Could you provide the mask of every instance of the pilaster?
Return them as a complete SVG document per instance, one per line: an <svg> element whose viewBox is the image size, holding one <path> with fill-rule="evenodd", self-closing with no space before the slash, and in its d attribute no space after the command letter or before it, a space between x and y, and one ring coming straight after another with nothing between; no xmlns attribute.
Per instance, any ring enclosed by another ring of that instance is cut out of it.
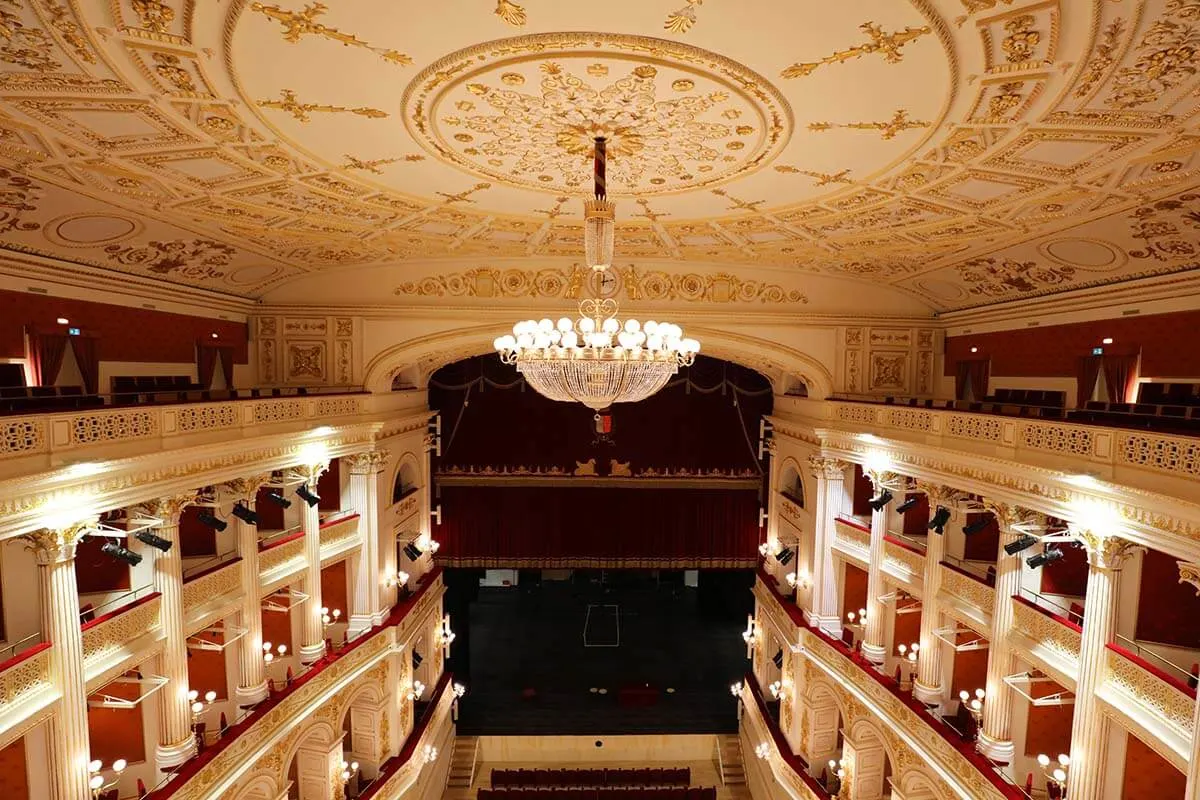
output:
<svg viewBox="0 0 1200 800"><path fill-rule="evenodd" d="M914 696L923 703L930 705L938 705L944 700L945 688L942 684L942 672L941 665L942 643L934 633L940 624L941 614L938 597L941 581L941 562L944 558L945 548L944 535L931 531L926 537L926 557L923 584L917 674L913 682ZM955 489L941 485L918 482L916 488L927 496L930 515L936 514L939 506L950 506L960 495Z"/></svg>
<svg viewBox="0 0 1200 800"><path fill-rule="evenodd" d="M302 663L311 664L324 656L326 651L322 618L320 532L320 522L318 506L302 501L302 527L304 538L306 567L303 580L303 591L308 597L301 610L301 643L297 653ZM300 466L296 471L303 475L309 489L314 492L320 475L328 468L328 461Z"/></svg>
<svg viewBox="0 0 1200 800"><path fill-rule="evenodd" d="M833 555L833 544L835 536L835 521L841 509L845 471L847 464L832 458L814 456L809 459L810 473L817 481L816 488L815 526L812 563L812 579L810 621L829 632L836 637L841 635L841 625L838 610L836 574Z"/></svg>
<svg viewBox="0 0 1200 800"><path fill-rule="evenodd" d="M196 492L186 492L177 495L160 498L143 505L144 513L162 520L155 533L173 544L166 552L155 550L154 571L154 588L160 593L163 646L159 656L159 671L169 681L158 693L159 742L156 753L158 768L164 770L177 766L196 754L189 698L188 657L183 619L183 582L179 522L184 508L196 499Z"/></svg>
<svg viewBox="0 0 1200 800"><path fill-rule="evenodd" d="M1076 698L1072 723L1070 779L1068 783L1067 800L1102 800L1108 733L1108 722L1095 693L1103 681L1106 665L1106 645L1112 641L1115 633L1118 606L1117 587L1117 574L1122 564L1135 548L1131 543L1117 537L1086 529L1074 532L1088 553L1089 569L1084 608Z"/></svg>
<svg viewBox="0 0 1200 800"><path fill-rule="evenodd" d="M866 608L867 616L861 653L873 664L883 665L886 655L884 622L886 609L879 598L884 594L882 571L884 556L884 538L887 533L887 505L872 512L871 520L868 579ZM884 491L886 483L895 477L892 473L868 471L876 495Z"/></svg>
<svg viewBox="0 0 1200 800"><path fill-rule="evenodd" d="M359 515L358 527L361 544L355 570L354 591L347 635L352 638L381 622L386 614L382 596L382 581L381 546L379 530L379 477L389 457L385 451L369 451L344 457L342 461L350 467L349 495L351 508Z"/></svg>
<svg viewBox="0 0 1200 800"><path fill-rule="evenodd" d="M78 588L75 580L74 561L77 542L94 520L86 520L61 528L40 530L22 537L38 564L41 607L41 624L43 635L52 646L49 652L51 678L60 696L57 713L49 719L47 768L49 773L50 800L81 800L90 796L88 764L90 757L86 688L79 610Z"/></svg>

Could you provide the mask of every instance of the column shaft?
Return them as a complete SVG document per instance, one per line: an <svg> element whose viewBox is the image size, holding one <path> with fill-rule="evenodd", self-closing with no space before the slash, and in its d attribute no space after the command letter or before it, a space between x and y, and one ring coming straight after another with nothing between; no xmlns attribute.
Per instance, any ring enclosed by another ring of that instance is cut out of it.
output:
<svg viewBox="0 0 1200 800"><path fill-rule="evenodd" d="M840 635L841 626L838 610L836 573L833 552L836 518L841 509L843 491L844 465L833 459L810 458L811 474L817 479L814 540L812 563L811 616L814 623L836 635Z"/></svg>
<svg viewBox="0 0 1200 800"><path fill-rule="evenodd" d="M995 596L990 637L982 726L978 741L979 748L987 757L1000 762L1011 762L1014 756L1014 746L1009 733L1013 703L1013 690L1002 679L1015 671L1015 655L1007 639L1013 624L1013 609L1011 597L1019 593L1022 555L1008 555L1003 548L1021 535L1012 525L1032 519L1029 515L1021 515L1009 506L989 507L1001 528L1000 545L996 566Z"/></svg>
<svg viewBox="0 0 1200 800"><path fill-rule="evenodd" d="M383 619L381 550L379 531L378 476L384 462L384 453L372 451L347 457L344 461L349 463L351 472L349 490L351 507L359 516L358 527L361 545L355 572L355 580L348 634L352 638Z"/></svg>
<svg viewBox="0 0 1200 800"><path fill-rule="evenodd" d="M90 796L88 765L90 757L86 688L81 635L78 592L74 571L75 535L47 531L29 536L39 565L42 634L52 646L49 652L51 677L61 695L58 712L49 721L48 756L49 786L52 800L84 800Z"/></svg>
<svg viewBox="0 0 1200 800"><path fill-rule="evenodd" d="M885 608L879 599L883 592L882 568L884 557L884 538L887 532L887 507L885 506L871 514L869 564L866 608L867 614L862 651L864 656L870 661L876 664L883 664L886 658L884 628ZM882 482L873 478L877 495L882 489Z"/></svg>
<svg viewBox="0 0 1200 800"><path fill-rule="evenodd" d="M302 523L306 568L302 584L302 591L308 598L301 608L301 645L297 651L302 663L309 664L321 658L326 652L321 609L322 605L320 537L320 522L318 506L302 501ZM305 474L308 487L314 491L318 480L327 467L327 462L308 466L299 470Z"/></svg>
<svg viewBox="0 0 1200 800"><path fill-rule="evenodd" d="M163 769L179 765L195 754L196 744L191 725L191 712L189 698L188 658L184 628L182 590L183 584L179 518L184 507L193 495L162 499L152 513L164 521L155 533L175 544L166 552L156 551L154 555L154 587L161 595L161 622L164 636L162 650L159 656L160 674L169 681L159 692L159 743L157 751L158 767Z"/></svg>
<svg viewBox="0 0 1200 800"><path fill-rule="evenodd" d="M930 531L926 537L926 555L922 594L920 629L920 651L918 656L917 675L913 686L914 696L920 701L931 705L941 703L944 692L941 682L941 641L934 633L940 622L941 614L938 599L941 580L940 562L944 559L944 535ZM935 489L925 490L929 498L929 511L931 515L936 513L938 500L944 497L945 492Z"/></svg>
<svg viewBox="0 0 1200 800"><path fill-rule="evenodd" d="M1108 723L1095 694L1106 671L1106 645L1112 641L1115 633L1118 610L1116 584L1120 564L1131 548L1127 543L1113 537L1099 537L1084 533L1081 538L1088 547L1089 569L1084 608L1076 699L1073 713L1067 800L1103 800L1104 774L1106 767Z"/></svg>
<svg viewBox="0 0 1200 800"><path fill-rule="evenodd" d="M1197 800L1200 796L1200 701L1194 706L1193 727L1193 735L1191 747L1191 756L1188 763L1187 778L1185 796L1186 800Z"/></svg>
<svg viewBox="0 0 1200 800"><path fill-rule="evenodd" d="M237 532L237 547L240 558L240 582L243 592L239 620L246 633L238 642L239 679L235 695L240 706L250 706L267 698L268 691L262 647L262 631L261 600L259 592L260 577L258 535L256 527L235 517L233 521ZM241 491L240 499L251 511L255 510L257 489L261 481L255 480L238 487Z"/></svg>

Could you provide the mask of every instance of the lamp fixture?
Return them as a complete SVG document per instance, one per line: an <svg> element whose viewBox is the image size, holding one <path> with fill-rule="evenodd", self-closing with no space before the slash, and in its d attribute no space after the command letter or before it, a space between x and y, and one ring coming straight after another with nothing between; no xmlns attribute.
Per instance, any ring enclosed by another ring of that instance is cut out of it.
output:
<svg viewBox="0 0 1200 800"><path fill-rule="evenodd" d="M972 717L977 726L981 723L983 707L986 697L985 689L979 688L975 690L973 697L966 689L960 691L959 696L962 706L965 707Z"/></svg>
<svg viewBox="0 0 1200 800"><path fill-rule="evenodd" d="M342 785L343 793L352 776L358 773L360 764L356 761L346 761L344 758L341 762L340 780Z"/></svg>
<svg viewBox="0 0 1200 800"><path fill-rule="evenodd" d="M323 624L327 626L338 623L342 615L342 611L336 608L331 610L327 607L322 607L320 610Z"/></svg>
<svg viewBox="0 0 1200 800"><path fill-rule="evenodd" d="M424 749L424 756L426 763L431 763L436 760L438 753L438 749L432 745L426 745Z"/></svg>
<svg viewBox="0 0 1200 800"><path fill-rule="evenodd" d="M951 516L951 512L945 506L938 506L935 513L928 524L928 530L932 530L940 535L944 535L944 528Z"/></svg>
<svg viewBox="0 0 1200 800"><path fill-rule="evenodd" d="M403 571L399 571L392 575L388 575L384 580L384 586L389 588L405 586L410 579L410 575Z"/></svg>
<svg viewBox="0 0 1200 800"><path fill-rule="evenodd" d="M869 500L868 504L874 512L882 511L893 498L892 494L888 489L884 488L879 495Z"/></svg>
<svg viewBox="0 0 1200 800"><path fill-rule="evenodd" d="M231 514L246 523L252 525L257 526L259 521L259 515L243 503L239 502L234 504L231 510Z"/></svg>
<svg viewBox="0 0 1200 800"><path fill-rule="evenodd" d="M962 531L965 535L970 536L977 534L985 530L991 524L991 520L990 516L984 516L962 527Z"/></svg>
<svg viewBox="0 0 1200 800"><path fill-rule="evenodd" d="M227 527L228 523L212 514L206 511L202 511L196 514L196 519L203 524L217 531L224 531Z"/></svg>
<svg viewBox="0 0 1200 800"><path fill-rule="evenodd" d="M139 531L134 534L135 538L142 543L155 548L163 552L168 552L171 548L174 542L147 531Z"/></svg>
<svg viewBox="0 0 1200 800"><path fill-rule="evenodd" d="M97 800L107 792L117 786L123 773L127 767L127 761L123 757L114 761L111 767L114 776L111 781L106 781L101 773L105 767L100 759L91 760L88 765L89 776L89 788L93 799Z"/></svg>
<svg viewBox="0 0 1200 800"><path fill-rule="evenodd" d="M1052 563L1065 557L1065 552L1060 549L1055 547L1047 546L1043 552L1029 557L1025 560L1029 567L1034 568L1039 568Z"/></svg>
<svg viewBox="0 0 1200 800"><path fill-rule="evenodd" d="M110 557L123 561L131 566L137 566L143 560L143 556L130 550L123 546L113 541L107 541L101 547L101 552Z"/></svg>
<svg viewBox="0 0 1200 800"><path fill-rule="evenodd" d="M901 514L904 514L918 505L921 499L919 495L917 495L906 500L896 507L896 511Z"/></svg>
<svg viewBox="0 0 1200 800"><path fill-rule="evenodd" d="M309 507L314 507L319 503L320 499L319 495L311 491L306 484L302 484L295 490L295 494L307 503Z"/></svg>
<svg viewBox="0 0 1200 800"><path fill-rule="evenodd" d="M1060 796L1065 796L1069 774L1070 758L1067 754L1059 754L1056 760L1052 761L1047 754L1038 754L1037 760L1049 787L1052 783L1059 792Z"/></svg>
<svg viewBox="0 0 1200 800"><path fill-rule="evenodd" d="M1027 534L1022 534L1015 540L1004 545L1005 552L1010 555L1015 555L1037 544L1039 540L1034 536Z"/></svg>
<svg viewBox="0 0 1200 800"><path fill-rule="evenodd" d="M280 507L285 509L291 507L291 501L282 495L283 494L277 490L273 491L269 491L263 496L268 500Z"/></svg>
<svg viewBox="0 0 1200 800"><path fill-rule="evenodd" d="M277 658L285 658L289 647L285 644L279 644L272 653L272 642L264 642L262 646L264 653L264 663L268 665L272 663Z"/></svg>
<svg viewBox="0 0 1200 800"><path fill-rule="evenodd" d="M599 412L617 402L637 402L657 393L682 366L691 366L701 345L694 339L685 338L681 327L668 322L628 320L623 323L617 318L618 304L611 298L585 298L578 304L579 317L574 320L564 316L555 324L551 319L525 320L514 325L512 334L496 338L493 343L503 363L513 365L535 391L550 399L565 402L577 401ZM606 198L606 139L598 136L594 141L594 198L584 202L584 247L586 264L598 275L609 271L612 261L616 206Z"/></svg>
<svg viewBox="0 0 1200 800"><path fill-rule="evenodd" d="M756 746L755 753L758 758L765 760L769 758L770 752L770 747L765 741Z"/></svg>
<svg viewBox="0 0 1200 800"><path fill-rule="evenodd" d="M743 690L743 683L739 681L730 685L730 691L731 695L739 699Z"/></svg>

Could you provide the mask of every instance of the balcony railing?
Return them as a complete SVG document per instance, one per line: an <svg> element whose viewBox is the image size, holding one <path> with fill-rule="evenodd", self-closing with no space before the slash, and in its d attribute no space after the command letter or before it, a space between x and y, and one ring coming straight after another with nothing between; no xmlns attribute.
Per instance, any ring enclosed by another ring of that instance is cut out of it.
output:
<svg viewBox="0 0 1200 800"><path fill-rule="evenodd" d="M401 785L411 777L410 772L404 768L415 758L420 758L425 745L434 743L430 740L435 733L434 721L440 718L444 719L454 701L453 694L450 690L452 679L451 673L445 671L435 686L430 699L398 755L385 761L380 767L378 775L356 800L370 800L374 798L398 797ZM450 758L453 754L447 753L440 757Z"/></svg>
<svg viewBox="0 0 1200 800"><path fill-rule="evenodd" d="M1013 630L1011 634L1018 640L1019 650L1039 667L1063 684L1073 687L1078 678L1082 628L1065 617L1054 613L1023 597L1013 595Z"/></svg>
<svg viewBox="0 0 1200 800"><path fill-rule="evenodd" d="M1185 759L1190 755L1190 743L1195 734L1194 719L1197 691L1187 680L1165 670L1133 651L1118 644L1107 644L1107 678L1100 691L1101 695L1120 711L1134 719L1139 726L1163 741Z"/></svg>
<svg viewBox="0 0 1200 800"><path fill-rule="evenodd" d="M771 739L783 763L782 774L776 773L775 778L790 785L795 797L805 800L828 800L831 796L820 783L809 773L809 766L802 756L793 752L791 746L770 709L753 672L748 671L743 678L743 692L741 697L746 713L754 723L754 727L764 729ZM742 758L749 758L751 753L744 753Z"/></svg>

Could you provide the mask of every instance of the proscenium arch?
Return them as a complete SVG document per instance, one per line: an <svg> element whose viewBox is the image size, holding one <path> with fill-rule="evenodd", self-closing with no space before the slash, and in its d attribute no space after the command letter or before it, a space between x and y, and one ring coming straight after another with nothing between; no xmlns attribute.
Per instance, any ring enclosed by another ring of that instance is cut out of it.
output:
<svg viewBox="0 0 1200 800"><path fill-rule="evenodd" d="M701 341L701 354L730 361L758 371L778 386L787 378L799 380L807 387L809 398L822 399L832 394L834 385L833 377L828 368L807 354L770 340L711 328L688 326L687 331ZM497 333L496 325L473 327L411 339L385 349L373 357L366 367L363 387L369 392L382 393L391 391L393 377L404 371L420 366L419 380L415 384L417 388L425 388L428 376L439 367L473 356L495 352L492 343Z"/></svg>

